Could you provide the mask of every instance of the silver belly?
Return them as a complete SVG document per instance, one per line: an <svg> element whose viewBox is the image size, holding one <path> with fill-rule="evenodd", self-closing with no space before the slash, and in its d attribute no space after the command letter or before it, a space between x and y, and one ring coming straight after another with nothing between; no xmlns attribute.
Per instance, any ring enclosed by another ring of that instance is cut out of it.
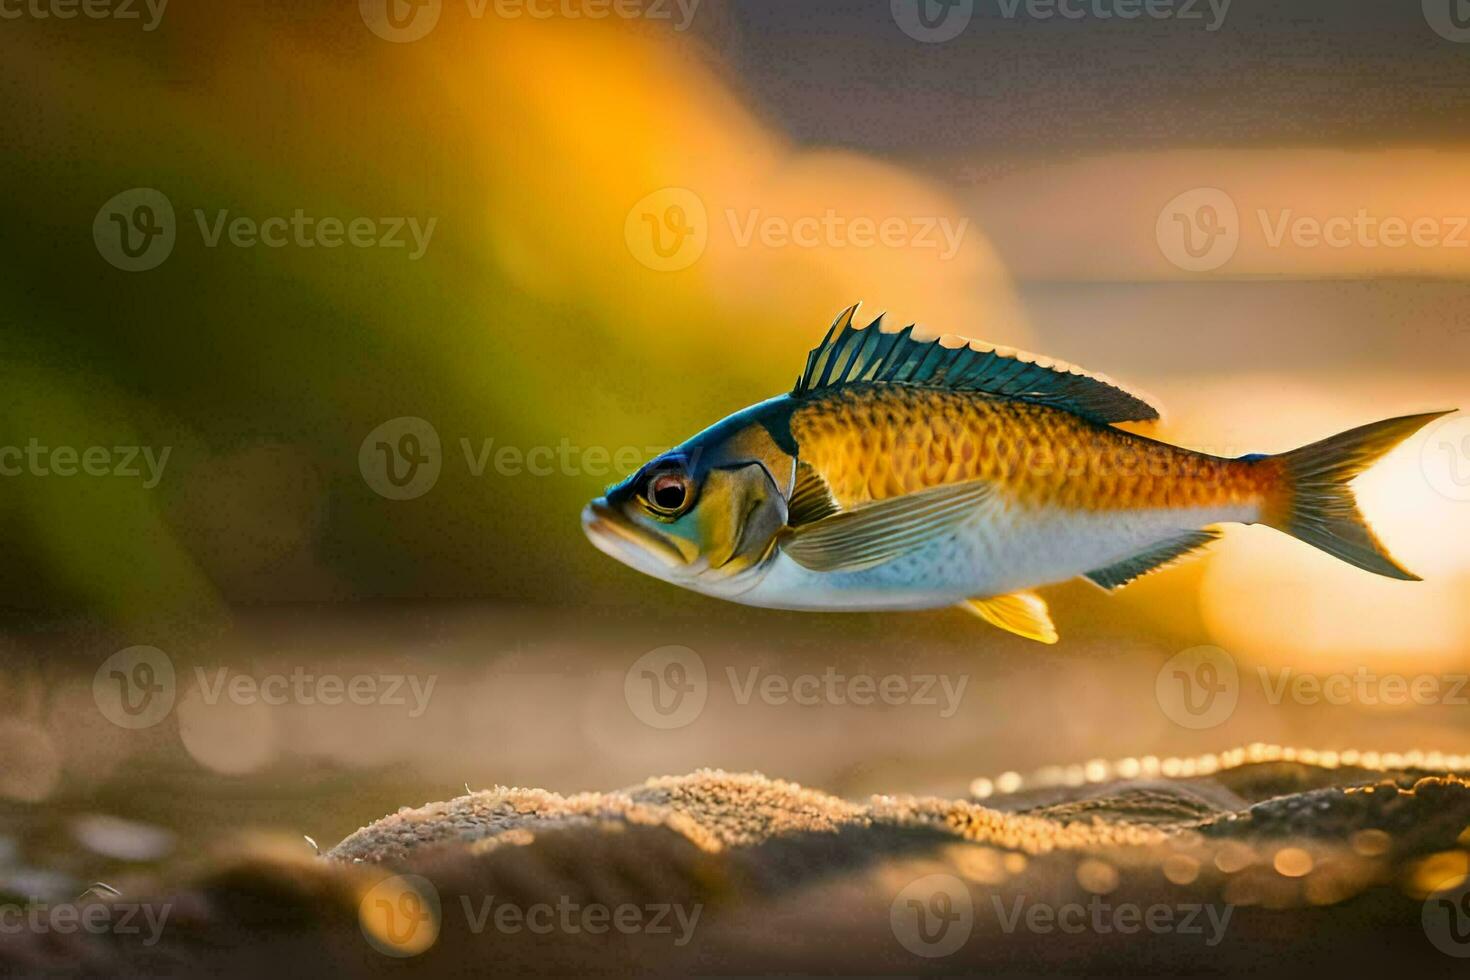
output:
<svg viewBox="0 0 1470 980"><path fill-rule="evenodd" d="M1123 512L1090 512L1004 509L982 512L953 534L876 567L852 572L814 572L778 552L760 581L741 595L728 597L748 605L797 610L898 610L943 607L970 597L1000 595L1064 581L1130 558L1181 534L1218 522L1253 522L1258 516L1254 507L1170 509Z"/></svg>

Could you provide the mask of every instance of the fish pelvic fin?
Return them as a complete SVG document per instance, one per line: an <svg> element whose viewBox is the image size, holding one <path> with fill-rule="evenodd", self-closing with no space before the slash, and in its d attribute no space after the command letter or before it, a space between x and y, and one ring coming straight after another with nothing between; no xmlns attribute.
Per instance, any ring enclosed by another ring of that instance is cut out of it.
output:
<svg viewBox="0 0 1470 980"><path fill-rule="evenodd" d="M1349 482L1399 443L1431 421L1449 413L1445 411L1405 416L1367 424L1284 454L1262 458L1255 464L1279 467L1275 490L1268 496L1261 521L1366 571L1404 581L1417 581L1421 578L1398 563L1374 534L1357 507Z"/></svg>
<svg viewBox="0 0 1470 980"><path fill-rule="evenodd" d="M964 609L998 627L1023 637L1048 644L1058 643L1059 635L1053 623L1045 600L1031 591L1006 595L970 598L959 604Z"/></svg>

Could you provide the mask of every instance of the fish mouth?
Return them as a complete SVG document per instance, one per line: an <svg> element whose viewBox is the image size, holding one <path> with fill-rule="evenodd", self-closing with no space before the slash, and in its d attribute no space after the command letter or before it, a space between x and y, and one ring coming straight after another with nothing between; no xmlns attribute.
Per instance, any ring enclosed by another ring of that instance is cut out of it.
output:
<svg viewBox="0 0 1470 980"><path fill-rule="evenodd" d="M590 502L582 511L581 521L584 532L593 545L605 554L638 570L658 576L665 575L686 565L685 558L675 546L630 524L622 514L608 504L605 498L599 497Z"/></svg>

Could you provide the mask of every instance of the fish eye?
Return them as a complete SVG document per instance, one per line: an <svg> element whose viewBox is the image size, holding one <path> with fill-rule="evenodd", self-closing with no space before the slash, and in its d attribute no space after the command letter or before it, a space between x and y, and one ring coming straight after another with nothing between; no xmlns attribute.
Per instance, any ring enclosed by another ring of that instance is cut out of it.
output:
<svg viewBox="0 0 1470 980"><path fill-rule="evenodd" d="M692 496L692 486L689 477L681 471L664 471L655 474L649 479L646 486L645 499L654 511L667 515L674 515L685 508Z"/></svg>

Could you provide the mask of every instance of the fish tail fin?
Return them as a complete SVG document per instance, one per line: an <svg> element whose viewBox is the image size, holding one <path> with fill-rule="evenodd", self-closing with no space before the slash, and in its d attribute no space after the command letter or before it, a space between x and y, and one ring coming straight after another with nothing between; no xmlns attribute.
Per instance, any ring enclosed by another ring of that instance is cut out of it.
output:
<svg viewBox="0 0 1470 980"><path fill-rule="evenodd" d="M1268 495L1261 522L1297 538L1361 569L1395 579L1418 582L1421 578L1399 564L1378 539L1358 509L1348 482L1425 424L1450 412L1434 412L1394 418L1364 425L1286 453L1264 458L1278 470L1275 488Z"/></svg>

